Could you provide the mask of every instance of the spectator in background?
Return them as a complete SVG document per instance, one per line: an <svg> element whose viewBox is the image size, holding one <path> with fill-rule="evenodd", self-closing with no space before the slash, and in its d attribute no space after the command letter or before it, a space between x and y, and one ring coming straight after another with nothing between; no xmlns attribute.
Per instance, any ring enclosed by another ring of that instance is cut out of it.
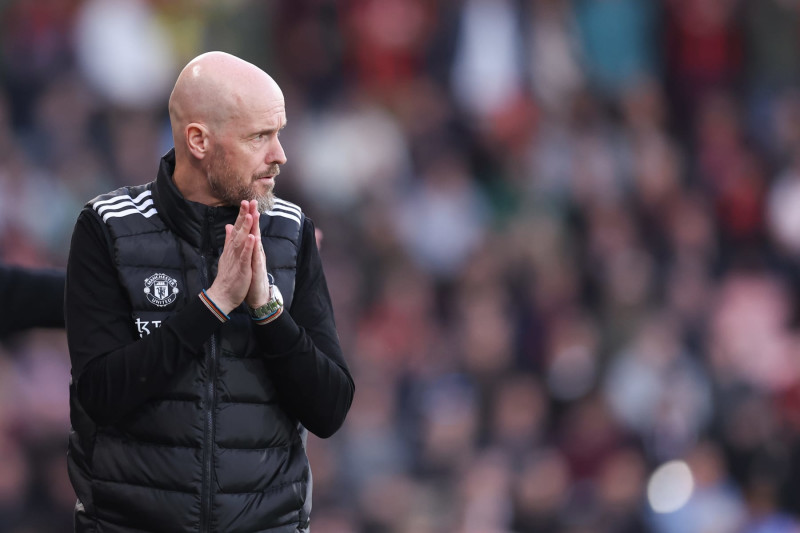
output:
<svg viewBox="0 0 800 533"><path fill-rule="evenodd" d="M57 269L27 268L0 264L0 291L4 304L0 313L0 339L23 330L40 327L49 328L64 328L64 294L65 276L63 271Z"/></svg>
<svg viewBox="0 0 800 533"><path fill-rule="evenodd" d="M26 388L22 386L21 374L15 373L11 363L4 364L2 344L0 344L0 424L0 531L11 531L13 527L26 522L26 496L30 490L35 490L38 464L28 458L28 454L39 453L28 448L15 434L14 429L23 410L3 407L12 404L25 403L24 412L34 416L42 424L32 431L47 433L45 419L60 419L57 410L37 414L35 403L49 406L49 402L57 393L53 394L51 388L34 398L28 398ZM0 341L12 339L16 334L37 328L64 328L64 300L65 274L62 269L25 267L0 264L0 294L4 302L0 317ZM33 360L27 377L31 381L39 379L38 383L50 387L54 382L41 380L43 376L42 369L48 362L36 366ZM48 456L59 474L63 474L63 447L59 447L58 451ZM54 504L39 516L42 523L47 523L53 515L62 517ZM55 486L53 492L71 497L71 491L62 491L63 487ZM65 475L54 474L50 480L66 479ZM51 504L55 501L48 498L41 498Z"/></svg>
<svg viewBox="0 0 800 533"><path fill-rule="evenodd" d="M664 30L667 82L673 101L679 127L690 126L692 114L697 111L697 107L710 92L733 87L740 81L743 65L743 33L738 23L737 2L730 0L668 0L664 2L666 19Z"/></svg>
<svg viewBox="0 0 800 533"><path fill-rule="evenodd" d="M652 0L579 0L573 3L580 34L589 82L600 95L615 101L620 95L622 90L642 78L656 74L656 42L652 38L659 10L659 2Z"/></svg>

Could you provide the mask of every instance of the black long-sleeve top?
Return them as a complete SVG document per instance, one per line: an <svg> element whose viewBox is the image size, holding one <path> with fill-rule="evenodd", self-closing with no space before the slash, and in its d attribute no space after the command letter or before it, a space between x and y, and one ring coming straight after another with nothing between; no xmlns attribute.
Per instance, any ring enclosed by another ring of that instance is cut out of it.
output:
<svg viewBox="0 0 800 533"><path fill-rule="evenodd" d="M0 338L31 328L41 327L54 328L64 328L64 293L65 275L63 269L29 268L6 265L0 265L0 293L4 302L0 309Z"/></svg>
<svg viewBox="0 0 800 533"><path fill-rule="evenodd" d="M175 374L197 357L203 345L223 324L196 296L188 304L141 339L132 324L129 301L117 275L101 220L93 210L84 210L79 217L72 238L67 276L66 303L67 330L73 380L77 380L77 394L82 407L97 424L110 424L134 410L163 391ZM352 401L354 384L341 350L335 327L332 306L311 221L305 218L292 306L276 320L266 325L253 325L259 345L267 362L284 409L299 420L309 431L323 438L332 435L342 424Z"/></svg>

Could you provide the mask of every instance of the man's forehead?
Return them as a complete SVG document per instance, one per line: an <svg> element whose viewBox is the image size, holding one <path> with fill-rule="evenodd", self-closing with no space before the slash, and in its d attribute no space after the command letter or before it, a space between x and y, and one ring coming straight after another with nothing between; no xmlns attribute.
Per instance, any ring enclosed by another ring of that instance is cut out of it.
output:
<svg viewBox="0 0 800 533"><path fill-rule="evenodd" d="M236 121L245 129L252 133L262 131L269 131L282 129L287 124L287 119L284 105L275 105L271 107L260 109L255 107L242 109Z"/></svg>
<svg viewBox="0 0 800 533"><path fill-rule="evenodd" d="M250 109L249 115L255 117L261 120L267 120L278 121L282 123L286 121L286 112L284 102L274 102L274 104L263 107Z"/></svg>

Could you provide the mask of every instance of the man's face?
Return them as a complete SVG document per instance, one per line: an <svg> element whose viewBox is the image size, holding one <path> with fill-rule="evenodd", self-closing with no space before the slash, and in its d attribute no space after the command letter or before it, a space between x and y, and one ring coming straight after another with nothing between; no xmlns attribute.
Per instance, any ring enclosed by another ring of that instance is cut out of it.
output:
<svg viewBox="0 0 800 533"><path fill-rule="evenodd" d="M287 161L278 136L280 131L287 123L282 95L276 85L274 90L260 93L249 101L250 105L244 108L226 123L219 126L215 132L215 142L207 164L206 171L209 187L212 195L225 205L238 206L242 200L257 199L260 213L272 208L275 179L280 172L280 166Z"/></svg>
<svg viewBox="0 0 800 533"><path fill-rule="evenodd" d="M207 170L207 177L212 194L225 205L238 206L242 200L257 199L259 211L263 213L271 209L274 201L274 178L279 174L280 170L277 163L272 163L264 171L258 171L248 174L242 169L247 165L234 165L226 153L225 147L217 146L214 151Z"/></svg>

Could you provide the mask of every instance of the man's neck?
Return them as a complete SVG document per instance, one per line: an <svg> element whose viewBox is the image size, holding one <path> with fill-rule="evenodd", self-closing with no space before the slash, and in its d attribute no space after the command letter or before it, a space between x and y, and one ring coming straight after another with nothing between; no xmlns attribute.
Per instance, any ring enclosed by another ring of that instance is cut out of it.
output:
<svg viewBox="0 0 800 533"><path fill-rule="evenodd" d="M177 189L186 200L212 206L217 206L222 205L220 201L213 196L209 190L208 182L201 169L185 161L180 161L176 159L175 169L172 178Z"/></svg>

